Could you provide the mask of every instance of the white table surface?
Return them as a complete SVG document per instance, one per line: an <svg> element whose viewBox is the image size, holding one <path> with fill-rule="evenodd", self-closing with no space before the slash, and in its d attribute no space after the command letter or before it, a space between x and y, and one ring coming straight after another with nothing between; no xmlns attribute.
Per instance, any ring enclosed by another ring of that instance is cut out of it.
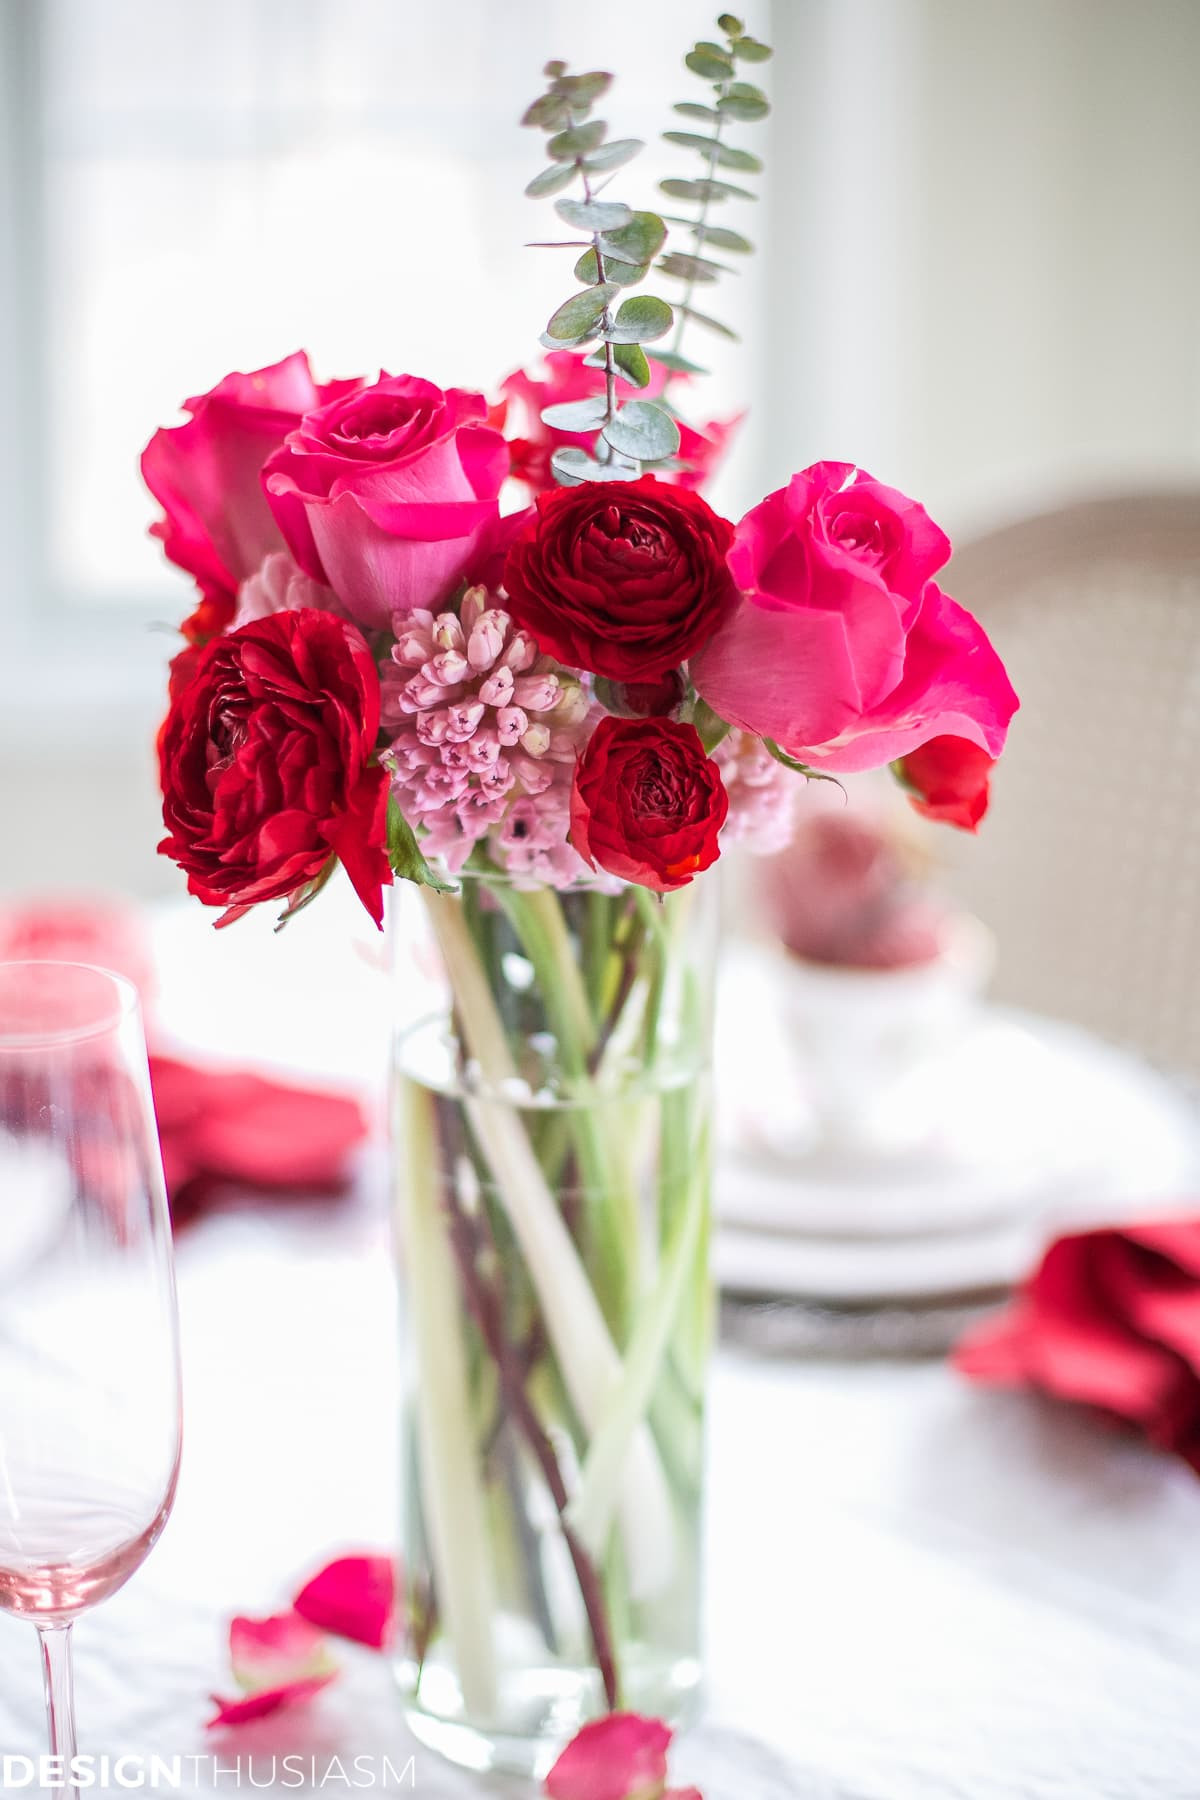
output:
<svg viewBox="0 0 1200 1800"><path fill-rule="evenodd" d="M708 1564L709 1710L705 1724L677 1747L672 1779L695 1782L714 1800L1196 1800L1200 1793L1200 1482L1181 1464L1045 1401L973 1390L939 1363L760 1362L729 1347L717 1356L712 1393ZM174 1518L141 1573L76 1631L80 1748L94 1753L235 1758L253 1758L257 1781L273 1756L415 1759L415 1792L432 1800L532 1791L450 1771L406 1738L385 1660L347 1647L342 1678L310 1706L218 1738L204 1731L209 1691L230 1691L224 1633L230 1614L278 1609L304 1577L342 1548L389 1545L394 1535L394 1300L380 1212L358 1202L214 1213L184 1233L178 1257L187 1403L184 1470ZM351 1074L379 1068L386 1012L367 964L344 965L335 985L358 1025L331 1048L297 922L280 947L252 928L235 946L170 913L159 932L166 964L162 1012L197 1042L236 1026L241 1052ZM0 1752L40 1753L43 1726L33 1629L0 1616ZM214 1768L195 1764L194 1789L212 1790Z"/></svg>

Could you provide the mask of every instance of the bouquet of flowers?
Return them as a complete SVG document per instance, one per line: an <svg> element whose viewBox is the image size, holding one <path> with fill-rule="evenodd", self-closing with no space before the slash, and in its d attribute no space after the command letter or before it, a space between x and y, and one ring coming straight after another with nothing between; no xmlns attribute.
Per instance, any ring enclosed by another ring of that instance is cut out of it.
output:
<svg viewBox="0 0 1200 1800"><path fill-rule="evenodd" d="M974 829L1017 700L985 632L936 582L951 545L920 505L846 461L806 467L733 523L702 495L738 421L688 423L704 370L684 350L696 333L733 334L695 302L751 244L713 215L743 200L760 158L728 135L769 111L746 72L771 54L730 15L684 59L703 86L664 137L698 168L660 184L675 211L665 216L615 198L610 184L643 147L594 116L611 76L552 63L522 123L546 136L545 166L526 191L553 202L575 284L544 326L544 364L509 375L492 399L407 374L316 383L302 352L188 401L189 422L156 433L142 459L166 555L196 580L159 745L168 853L224 925L266 900L292 918L341 864L375 922L394 877L418 886L451 988L432 1048L401 1047L397 1139L409 1162L403 1223L414 1350L409 1395L408 1626L401 1678L431 1741L463 1755L462 1730L482 1733L493 1761L621 1698L671 1713L695 1683L695 1526L707 1305L708 980L713 950L692 886L732 842L774 850L787 841L805 783L890 764L922 812ZM652 276L679 289L674 303L642 289Z"/></svg>

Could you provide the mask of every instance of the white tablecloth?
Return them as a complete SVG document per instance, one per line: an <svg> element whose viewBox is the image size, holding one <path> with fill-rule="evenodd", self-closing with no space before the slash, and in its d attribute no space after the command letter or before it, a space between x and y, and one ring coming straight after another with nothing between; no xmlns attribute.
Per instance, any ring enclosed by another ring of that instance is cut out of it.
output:
<svg viewBox="0 0 1200 1800"><path fill-rule="evenodd" d="M1181 1465L1070 1411L1028 1398L974 1391L939 1364L762 1363L729 1348L718 1357L713 1388L708 1549L709 1709L706 1724L678 1747L673 1779L699 1783L711 1800L1198 1800L1200 1786L1200 1482ZM221 1756L194 1766L193 1789L246 1787L287 1751L316 1761L387 1756L398 1770L414 1755L415 1792L429 1800L531 1791L449 1771L406 1738L385 1661L364 1651L341 1651L344 1675L312 1705L215 1740L203 1730L209 1691L230 1691L224 1638L230 1614L277 1609L304 1577L343 1547L389 1545L394 1535L394 1305L380 1212L358 1202L211 1215L183 1235L179 1258L186 1388L186 1456L176 1512L160 1544L129 1588L82 1621L76 1634L81 1748L101 1755ZM0 1753L41 1751L43 1721L32 1628L0 1616ZM301 1062L307 1006L296 988L301 920L268 986L280 1002L233 1007L243 1054L284 1027ZM164 1008L192 994L192 1024L209 1008L214 1029L230 1030L232 1003L206 984L212 940L200 938L184 984L173 919ZM361 1031L328 1062L372 1066L381 1045L365 1015ZM264 961L273 953L262 938L245 939L236 957ZM225 1770L241 1755L241 1783Z"/></svg>

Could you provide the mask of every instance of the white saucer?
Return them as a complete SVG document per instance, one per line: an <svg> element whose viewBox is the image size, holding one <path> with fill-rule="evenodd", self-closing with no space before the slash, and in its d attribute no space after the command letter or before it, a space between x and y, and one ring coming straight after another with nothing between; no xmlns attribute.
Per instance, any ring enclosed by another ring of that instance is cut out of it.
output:
<svg viewBox="0 0 1200 1800"><path fill-rule="evenodd" d="M1059 1229L1148 1212L1195 1209L1200 1190L1200 1121L1181 1093L1139 1060L1066 1025L1015 1011L983 1007L954 1049L924 1063L918 1078L934 1090L934 1124L918 1142L853 1151L819 1147L780 1024L764 1008L753 1031L718 1030L718 1087L722 1109L716 1199L715 1269L722 1287L742 1293L855 1302L924 1298L1009 1285L1027 1271L1045 1241ZM739 1013L747 991L742 968L737 1001L723 1016Z"/></svg>

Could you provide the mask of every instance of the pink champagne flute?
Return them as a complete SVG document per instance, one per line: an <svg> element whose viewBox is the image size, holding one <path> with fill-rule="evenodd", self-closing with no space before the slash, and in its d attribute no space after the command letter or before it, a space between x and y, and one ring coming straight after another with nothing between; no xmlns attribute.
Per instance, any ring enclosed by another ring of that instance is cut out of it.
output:
<svg viewBox="0 0 1200 1800"><path fill-rule="evenodd" d="M71 1629L78 1614L117 1591L140 1565L163 1529L174 1499L181 1442L179 1353L170 1227L137 992L123 977L79 963L0 962L0 1607L31 1619L39 1633L52 1757L63 1759L54 1775L70 1791L76 1747L71 1668Z"/></svg>

